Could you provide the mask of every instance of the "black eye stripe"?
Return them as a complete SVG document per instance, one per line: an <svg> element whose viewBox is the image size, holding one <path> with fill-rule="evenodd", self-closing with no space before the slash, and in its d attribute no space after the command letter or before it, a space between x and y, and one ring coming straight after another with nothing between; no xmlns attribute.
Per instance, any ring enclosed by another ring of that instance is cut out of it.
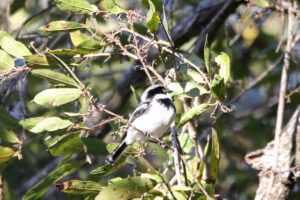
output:
<svg viewBox="0 0 300 200"><path fill-rule="evenodd" d="M159 94L165 94L167 93L163 91L166 89L162 86L161 86L154 88L148 91L147 97L145 98L149 99L153 98L154 95Z"/></svg>

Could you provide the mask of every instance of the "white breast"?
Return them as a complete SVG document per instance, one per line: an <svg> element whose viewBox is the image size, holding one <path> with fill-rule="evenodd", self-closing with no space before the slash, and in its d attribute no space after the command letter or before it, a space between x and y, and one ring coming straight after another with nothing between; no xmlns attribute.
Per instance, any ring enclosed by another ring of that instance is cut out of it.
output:
<svg viewBox="0 0 300 200"><path fill-rule="evenodd" d="M156 137L160 137L167 131L171 124L174 120L175 116L175 112L172 108L168 108L156 101L153 101L151 107L147 112L147 113L142 115L139 117L132 123L136 128ZM139 133L131 128L128 130L126 139L125 139L127 144L131 144L136 141L145 141L145 137L140 133Z"/></svg>

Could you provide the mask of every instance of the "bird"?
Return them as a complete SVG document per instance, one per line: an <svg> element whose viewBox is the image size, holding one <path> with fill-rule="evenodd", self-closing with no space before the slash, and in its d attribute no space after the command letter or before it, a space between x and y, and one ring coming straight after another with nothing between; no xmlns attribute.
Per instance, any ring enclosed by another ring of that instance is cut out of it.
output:
<svg viewBox="0 0 300 200"><path fill-rule="evenodd" d="M163 85L157 84L149 87L145 90L141 96L139 105L136 108L129 119L129 123L126 127L123 135L119 144L106 158L106 163L113 164L122 153L126 147L132 144L137 141L141 143L144 143L150 139L146 137L142 133L138 132L141 131L152 136L160 137L167 131L174 120L176 113L176 109L172 98L170 94L168 94L166 89Z"/></svg>

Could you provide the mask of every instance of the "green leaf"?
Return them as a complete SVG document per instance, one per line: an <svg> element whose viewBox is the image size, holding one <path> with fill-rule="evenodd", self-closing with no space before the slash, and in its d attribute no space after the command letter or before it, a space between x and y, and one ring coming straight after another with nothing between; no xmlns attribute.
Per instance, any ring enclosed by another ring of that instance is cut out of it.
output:
<svg viewBox="0 0 300 200"><path fill-rule="evenodd" d="M4 107L0 106L0 116L1 122L2 122L9 127L16 127L18 124L18 120L14 118L14 117L10 115L10 113L6 111Z"/></svg>
<svg viewBox="0 0 300 200"><path fill-rule="evenodd" d="M195 156L193 152L195 150L193 150L195 146L194 143L191 138L187 133L184 133L180 135L179 139L180 145L182 148L183 152L187 154L188 155L188 159L193 158Z"/></svg>
<svg viewBox="0 0 300 200"><path fill-rule="evenodd" d="M0 130L0 138L10 143L21 143L20 141L14 132L15 131L10 130L12 129L5 128L5 125L1 122L0 121L0 125L2 128Z"/></svg>
<svg viewBox="0 0 300 200"><path fill-rule="evenodd" d="M223 101L225 99L226 91L226 87L224 82L224 78L217 74L215 74L214 78L211 85L211 93L214 98L220 101Z"/></svg>
<svg viewBox="0 0 300 200"><path fill-rule="evenodd" d="M214 184L216 180L219 168L220 161L220 157L219 146L218 137L216 132L215 129L212 128L212 144L210 156L210 163L209 176L209 180L210 180L212 184Z"/></svg>
<svg viewBox="0 0 300 200"><path fill-rule="evenodd" d="M156 34L156 32L159 26L160 18L156 11L155 12L155 7L152 1L150 0L148 0L150 7L150 9L147 14L147 25L151 33Z"/></svg>
<svg viewBox="0 0 300 200"><path fill-rule="evenodd" d="M135 32L140 33L138 34L149 36L148 31L147 25L146 27L144 24L140 23L133 23L133 27Z"/></svg>
<svg viewBox="0 0 300 200"><path fill-rule="evenodd" d="M178 128L180 128L184 125L189 121L195 117L199 115L204 111L213 105L209 104L200 104L202 105L195 106L189 110L182 114L182 115L178 124L177 125Z"/></svg>
<svg viewBox="0 0 300 200"><path fill-rule="evenodd" d="M35 69L30 72L33 74L39 76L46 79L51 83L55 85L58 84L68 85L70 86L79 87L75 80L69 77L62 73L47 69Z"/></svg>
<svg viewBox="0 0 300 200"><path fill-rule="evenodd" d="M0 164L4 163L10 160L15 154L15 153L12 148L0 146Z"/></svg>
<svg viewBox="0 0 300 200"><path fill-rule="evenodd" d="M51 89L47 89L39 93L34 97L33 101L38 104L42 105L46 105L59 106L75 100L81 96L83 94L82 93L81 89L67 88L53 88Z"/></svg>
<svg viewBox="0 0 300 200"><path fill-rule="evenodd" d="M255 6L260 7L258 8L263 8L271 6L270 5L268 1L269 0L254 0Z"/></svg>
<svg viewBox="0 0 300 200"><path fill-rule="evenodd" d="M190 68L188 68L187 71L187 75L193 79L196 83L205 83L205 81L202 75L195 70L194 70Z"/></svg>
<svg viewBox="0 0 300 200"><path fill-rule="evenodd" d="M110 174L114 172L118 169L123 167L123 166L127 165L126 158L126 156L125 155L121 155L119 159L113 164L115 165L107 164L106 164L95 169L90 172L91 175L96 175L100 177L109 175Z"/></svg>
<svg viewBox="0 0 300 200"><path fill-rule="evenodd" d="M215 58L216 63L220 66L219 74L224 80L225 85L230 77L230 60L229 56L225 53L222 52L220 55Z"/></svg>
<svg viewBox="0 0 300 200"><path fill-rule="evenodd" d="M97 7L94 5L88 3L87 1L83 0L55 0L57 7L63 11L67 12L71 12L75 14L90 14L99 11Z"/></svg>
<svg viewBox="0 0 300 200"><path fill-rule="evenodd" d="M205 43L204 48L204 56L205 64L209 78L211 76L211 72L210 59L210 50L208 44L208 35L206 35Z"/></svg>
<svg viewBox="0 0 300 200"><path fill-rule="evenodd" d="M90 40L90 38L86 35L82 33L79 31L74 31L70 32L70 34L71 40L74 46L76 47L83 42L87 40Z"/></svg>
<svg viewBox="0 0 300 200"><path fill-rule="evenodd" d="M72 173L80 168L84 163L85 162L77 162L73 163L70 163L64 164L58 167L47 175L46 177L34 186L29 190L27 192L23 197L22 200L37 200L41 198L48 189L48 188L52 186L54 182L56 182L65 176L66 176Z"/></svg>
<svg viewBox="0 0 300 200"><path fill-rule="evenodd" d="M43 117L36 117L30 118L23 120L19 121L19 124L24 128L28 130L32 129L34 127L40 122L45 119L49 117L46 116L41 116Z"/></svg>
<svg viewBox="0 0 300 200"><path fill-rule="evenodd" d="M135 170L137 170L139 172L144 173L155 174L157 173L154 167L144 158L140 156L134 157L130 155L128 157L127 155L126 162L129 164L133 164L135 166Z"/></svg>
<svg viewBox="0 0 300 200"><path fill-rule="evenodd" d="M162 11L163 13L163 4L161 0L150 0L153 4L154 4L155 10L161 13ZM142 0L142 5L147 9L151 8L150 7L149 2L149 0L143 0Z"/></svg>
<svg viewBox="0 0 300 200"><path fill-rule="evenodd" d="M3 74L8 73L13 69L15 68L14 63L14 61L8 53L0 49L0 74Z"/></svg>
<svg viewBox="0 0 300 200"><path fill-rule="evenodd" d="M107 9L110 13L114 14L118 14L124 10L117 4L116 4L115 0L104 0L103 2L103 6L106 11Z"/></svg>
<svg viewBox="0 0 300 200"><path fill-rule="evenodd" d="M140 97L137 93L135 89L131 84L130 87L130 88L137 102L140 102Z"/></svg>
<svg viewBox="0 0 300 200"><path fill-rule="evenodd" d="M40 121L33 127L29 129L30 132L35 133L41 133L46 131L50 132L66 128L73 124L70 120L62 119L58 117L46 117ZM19 123L22 124L26 124L26 121L29 122L26 120L22 122ZM27 124L26 126L29 127L31 126Z"/></svg>
<svg viewBox="0 0 300 200"><path fill-rule="evenodd" d="M0 138L10 143L21 143L15 133L20 127L18 124L18 120L11 116L10 113L5 110L6 109L0 106L0 127Z"/></svg>
<svg viewBox="0 0 300 200"><path fill-rule="evenodd" d="M171 36L170 29L168 24L168 20L167 20L165 8L164 4L162 5L163 13L163 26L169 39L171 40L172 39Z"/></svg>
<svg viewBox="0 0 300 200"><path fill-rule="evenodd" d="M68 133L64 135L58 137L54 139L48 144L48 148L51 154L54 156L67 155L65 154L74 153L83 152L83 145L79 137L77 136L81 133L79 132L75 132L77 133Z"/></svg>
<svg viewBox="0 0 300 200"><path fill-rule="evenodd" d="M43 26L38 29L40 33L44 34L45 35L54 35L58 34L62 32L66 32L83 29L85 28L85 25L83 24L78 23L70 21L53 21L47 25Z"/></svg>
<svg viewBox="0 0 300 200"><path fill-rule="evenodd" d="M49 53L63 55L75 55L79 53L75 48L75 50L73 49L57 49L53 50L50 50L43 53Z"/></svg>
<svg viewBox="0 0 300 200"><path fill-rule="evenodd" d="M127 178L117 182L114 182L106 187L102 189L102 190L98 196L97 194L96 200L103 200L107 199L112 200L125 200L130 199L135 197L139 197L144 193L149 191L157 184L154 180L146 178L136 177L130 177L132 178Z"/></svg>
<svg viewBox="0 0 300 200"><path fill-rule="evenodd" d="M172 82L174 83L169 83L167 86L168 90L170 90L172 96L180 96L184 97L191 98L204 94L209 92L203 87L193 83L189 82L183 82L181 83L177 82Z"/></svg>
<svg viewBox="0 0 300 200"><path fill-rule="evenodd" d="M78 52L82 54L86 54L95 53L99 51L102 47L98 41L92 40L87 40L78 45L76 49L77 49Z"/></svg>
<svg viewBox="0 0 300 200"><path fill-rule="evenodd" d="M52 67L54 68L58 68L59 66L56 62L51 56L39 55L31 55L29 56L24 56L25 61L28 67L33 68L41 67L42 68L48 68Z"/></svg>
<svg viewBox="0 0 300 200"><path fill-rule="evenodd" d="M97 194L101 191L102 187L101 185L95 182L91 181L72 180L68 181L66 181L62 183L56 183L55 186L62 192L72 194L80 195Z"/></svg>
<svg viewBox="0 0 300 200"><path fill-rule="evenodd" d="M8 53L18 58L23 58L23 56L30 55L31 55L31 53L25 45L20 42L16 41L10 34L4 31L0 31L0 44L1 48L7 52Z"/></svg>

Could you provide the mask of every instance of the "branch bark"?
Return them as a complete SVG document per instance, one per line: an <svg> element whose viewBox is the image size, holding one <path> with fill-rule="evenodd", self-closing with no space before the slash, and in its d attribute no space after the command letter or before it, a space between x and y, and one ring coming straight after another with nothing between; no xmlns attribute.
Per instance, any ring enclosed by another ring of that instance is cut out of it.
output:
<svg viewBox="0 0 300 200"><path fill-rule="evenodd" d="M246 155L245 159L248 164L253 168L259 171L258 175L259 177L259 185L256 194L255 200L266 199L279 200L283 200L287 198L295 183L300 173L300 107L299 105L291 118L289 122L279 135L278 154L278 161L275 168L273 168L275 149L274 140L268 143L266 147L262 149L250 153ZM273 180L272 174L274 174L274 179L273 186L269 191L269 187Z"/></svg>

